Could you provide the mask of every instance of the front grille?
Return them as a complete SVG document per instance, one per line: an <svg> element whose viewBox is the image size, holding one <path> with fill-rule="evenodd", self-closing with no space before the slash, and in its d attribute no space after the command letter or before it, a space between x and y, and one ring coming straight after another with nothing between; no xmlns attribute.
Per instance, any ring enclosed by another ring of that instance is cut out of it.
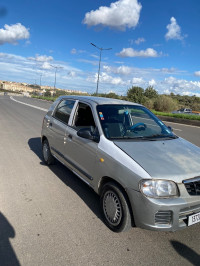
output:
<svg viewBox="0 0 200 266"><path fill-rule="evenodd" d="M158 224L171 224L172 218L172 212L170 211L158 211L155 215L155 223Z"/></svg>
<svg viewBox="0 0 200 266"><path fill-rule="evenodd" d="M188 180L183 181L183 185L184 184L186 189L189 194L189 195L193 196L200 195L200 177L194 179Z"/></svg>

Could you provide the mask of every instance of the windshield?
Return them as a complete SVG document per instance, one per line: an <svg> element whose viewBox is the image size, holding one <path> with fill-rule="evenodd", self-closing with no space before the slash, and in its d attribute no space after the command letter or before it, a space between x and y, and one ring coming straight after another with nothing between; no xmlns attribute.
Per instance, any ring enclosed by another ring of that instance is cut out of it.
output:
<svg viewBox="0 0 200 266"><path fill-rule="evenodd" d="M171 138L176 138L176 137L167 126L147 109L143 106L125 105L98 105L97 110L98 114L104 134L108 139L150 139Z"/></svg>

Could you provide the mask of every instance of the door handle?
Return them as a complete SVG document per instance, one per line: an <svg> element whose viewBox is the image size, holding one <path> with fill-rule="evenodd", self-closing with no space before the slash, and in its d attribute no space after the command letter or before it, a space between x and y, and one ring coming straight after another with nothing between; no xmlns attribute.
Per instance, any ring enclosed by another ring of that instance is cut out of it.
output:
<svg viewBox="0 0 200 266"><path fill-rule="evenodd" d="M52 123L50 121L49 126L50 127L52 127Z"/></svg>

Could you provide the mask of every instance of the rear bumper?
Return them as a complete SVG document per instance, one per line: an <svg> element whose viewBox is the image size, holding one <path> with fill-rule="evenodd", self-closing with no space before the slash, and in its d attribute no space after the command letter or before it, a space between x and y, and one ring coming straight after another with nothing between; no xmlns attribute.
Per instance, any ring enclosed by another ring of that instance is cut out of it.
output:
<svg viewBox="0 0 200 266"><path fill-rule="evenodd" d="M131 189L127 189L127 191L130 201L133 213L135 225L138 227L150 230L163 231L176 231L188 227L188 216L196 213L200 212L200 196L192 196L194 197L189 196L184 198L180 197L168 199L157 199L149 198L145 197L141 192L135 191Z"/></svg>

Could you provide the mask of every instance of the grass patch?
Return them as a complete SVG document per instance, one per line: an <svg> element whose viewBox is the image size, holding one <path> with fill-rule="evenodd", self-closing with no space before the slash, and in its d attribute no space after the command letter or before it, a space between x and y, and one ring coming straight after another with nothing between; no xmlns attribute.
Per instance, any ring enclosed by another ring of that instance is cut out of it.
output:
<svg viewBox="0 0 200 266"><path fill-rule="evenodd" d="M183 114L175 114L163 112L159 112L154 110L151 111L156 115L160 116L164 116L178 118L183 119L196 120L200 121L200 115Z"/></svg>
<svg viewBox="0 0 200 266"><path fill-rule="evenodd" d="M50 97L40 96L32 95L31 97L33 98L45 100L53 102L59 97Z"/></svg>

